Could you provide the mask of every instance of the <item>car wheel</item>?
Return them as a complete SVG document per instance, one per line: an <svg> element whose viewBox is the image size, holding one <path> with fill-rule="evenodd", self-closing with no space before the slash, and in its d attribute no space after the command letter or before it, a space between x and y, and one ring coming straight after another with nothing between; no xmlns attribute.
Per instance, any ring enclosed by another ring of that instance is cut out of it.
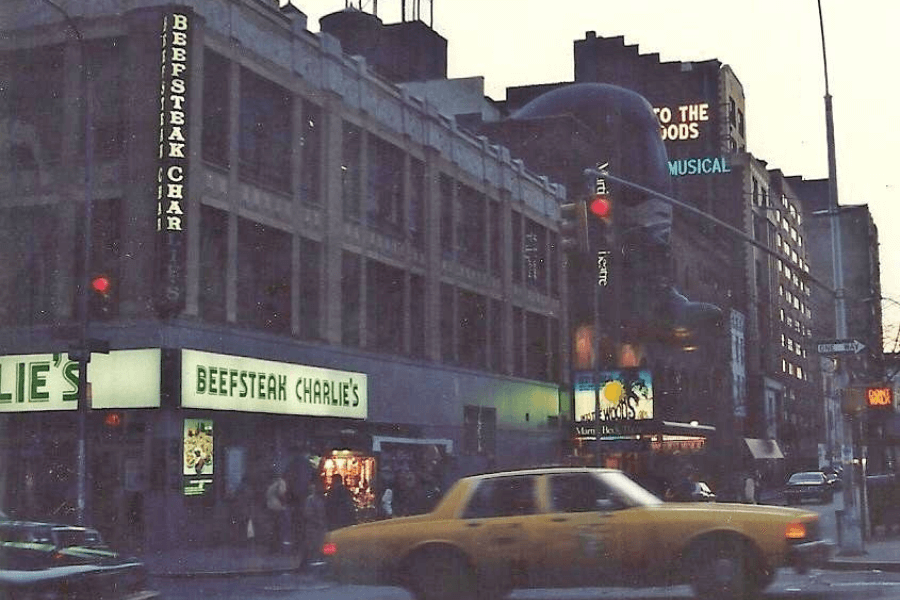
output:
<svg viewBox="0 0 900 600"><path fill-rule="evenodd" d="M693 566L693 584L697 597L703 599L718 599L741 600L754 597L766 583L765 573L760 573L751 549L747 544L735 539L720 538L706 541L696 547L691 555Z"/></svg>
<svg viewBox="0 0 900 600"><path fill-rule="evenodd" d="M410 589L416 600L456 600L464 598L476 598L477 589L475 573L463 555L449 550L438 551L429 551L413 559L410 564L407 573Z"/></svg>

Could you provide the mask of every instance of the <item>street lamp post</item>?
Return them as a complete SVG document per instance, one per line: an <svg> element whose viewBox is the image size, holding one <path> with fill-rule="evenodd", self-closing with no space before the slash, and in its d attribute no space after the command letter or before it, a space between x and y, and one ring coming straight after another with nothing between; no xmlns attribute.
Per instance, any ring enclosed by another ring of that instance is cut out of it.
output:
<svg viewBox="0 0 900 600"><path fill-rule="evenodd" d="M79 327L78 342L74 352L70 352L70 358L76 359L79 365L78 403L77 408L77 496L76 519L79 524L85 524L87 515L88 478L87 418L89 409L88 368L90 353L88 333L90 316L89 311L89 292L87 283L90 275L91 259L93 207L93 179L92 174L93 136L91 84L87 66L87 49L82 33L70 15L61 7L52 0L43 1L62 15L67 25L75 34L79 47L80 88L84 105L84 125L83 140L84 146L83 181L84 201L82 221L83 226L82 239L81 273L77 280L78 301L77 308Z"/></svg>
<svg viewBox="0 0 900 600"><path fill-rule="evenodd" d="M836 157L832 100L829 89L824 23L821 0L817 0L822 47L825 89L825 108L829 186L828 186L835 307L835 337L839 340L846 339L847 331L841 231L836 168ZM845 444L851 448L850 465L845 469L844 502L843 517L839 520L840 534L840 552L846 555L864 553L860 505L857 501L857 480L854 459L855 420L852 414L845 412L844 419ZM842 360L836 373L838 385L843 387L844 394L847 390L847 374Z"/></svg>

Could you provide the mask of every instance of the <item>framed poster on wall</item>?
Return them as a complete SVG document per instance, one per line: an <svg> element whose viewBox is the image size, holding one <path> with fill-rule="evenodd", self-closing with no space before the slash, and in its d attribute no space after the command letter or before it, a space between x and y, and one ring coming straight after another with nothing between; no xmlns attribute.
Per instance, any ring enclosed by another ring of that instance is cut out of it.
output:
<svg viewBox="0 0 900 600"><path fill-rule="evenodd" d="M199 496L207 494L210 490L213 480L212 476L214 472L214 428L212 419L195 419L190 418L184 419L183 440L183 462L184 492L185 496Z"/></svg>

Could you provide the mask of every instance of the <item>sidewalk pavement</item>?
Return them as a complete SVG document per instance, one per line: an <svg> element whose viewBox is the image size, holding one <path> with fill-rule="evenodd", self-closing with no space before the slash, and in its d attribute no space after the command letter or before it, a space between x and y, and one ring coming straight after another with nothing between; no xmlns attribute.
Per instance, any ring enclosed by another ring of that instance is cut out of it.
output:
<svg viewBox="0 0 900 600"><path fill-rule="evenodd" d="M301 553L293 550L278 553L270 552L266 547L225 545L208 547L183 547L145 553L141 558L151 576L160 577L221 576L244 574L257 575L287 572L300 572L303 567L303 558Z"/></svg>
<svg viewBox="0 0 900 600"><path fill-rule="evenodd" d="M841 555L840 549L836 548L826 568L830 570L874 570L900 572L900 536L890 534L885 536L873 537L865 541L863 545L863 553L858 555Z"/></svg>

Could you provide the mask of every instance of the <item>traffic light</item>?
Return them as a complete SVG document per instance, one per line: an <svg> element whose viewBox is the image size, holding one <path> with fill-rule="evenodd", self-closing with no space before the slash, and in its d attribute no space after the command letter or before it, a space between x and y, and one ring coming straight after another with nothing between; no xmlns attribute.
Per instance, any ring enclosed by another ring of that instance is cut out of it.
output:
<svg viewBox="0 0 900 600"><path fill-rule="evenodd" d="M104 274L98 274L91 278L90 283L90 310L92 318L108 318L112 316L113 310L113 282L111 276Z"/></svg>
<svg viewBox="0 0 900 600"><path fill-rule="evenodd" d="M588 246L587 241L587 223L586 204L582 201L578 201L560 205L560 214L561 220L560 224L561 246L564 252L571 253L582 253L586 251Z"/></svg>
<svg viewBox="0 0 900 600"><path fill-rule="evenodd" d="M606 181L600 169L607 168L608 162L598 166L598 170L592 169L585 170L584 177L588 220L587 233L590 252L612 251L613 242L612 238L614 223L614 203Z"/></svg>
<svg viewBox="0 0 900 600"><path fill-rule="evenodd" d="M611 224L613 204L611 200L607 194L596 193L591 200L589 207L591 214L599 218L608 224Z"/></svg>

